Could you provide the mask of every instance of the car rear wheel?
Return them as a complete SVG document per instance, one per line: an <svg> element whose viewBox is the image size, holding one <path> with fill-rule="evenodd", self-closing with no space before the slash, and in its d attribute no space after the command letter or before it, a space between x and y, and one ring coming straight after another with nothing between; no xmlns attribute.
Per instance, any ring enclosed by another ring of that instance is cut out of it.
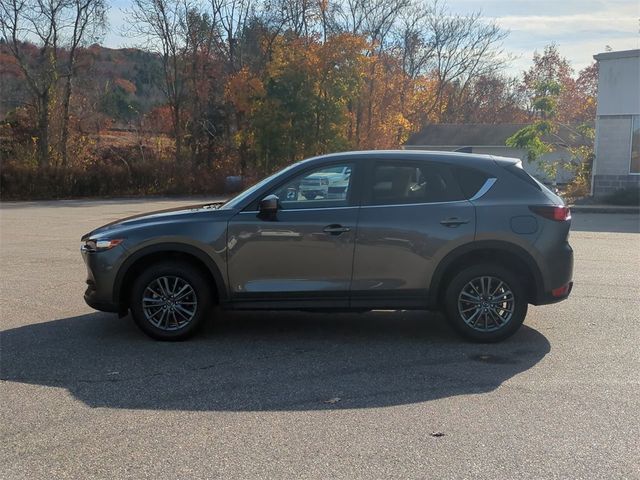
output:
<svg viewBox="0 0 640 480"><path fill-rule="evenodd" d="M150 266L134 281L130 307L134 321L142 331L153 338L160 340L181 340L193 335L201 325L209 312L211 303L210 290L206 280L200 271L190 265L176 262L165 262Z"/></svg>
<svg viewBox="0 0 640 480"><path fill-rule="evenodd" d="M522 282L510 271L502 267L488 264L481 264L466 269L455 275L447 287L445 303L448 318L452 326L467 339L480 342L494 342L502 340L514 334L522 324L526 315L528 304Z"/></svg>

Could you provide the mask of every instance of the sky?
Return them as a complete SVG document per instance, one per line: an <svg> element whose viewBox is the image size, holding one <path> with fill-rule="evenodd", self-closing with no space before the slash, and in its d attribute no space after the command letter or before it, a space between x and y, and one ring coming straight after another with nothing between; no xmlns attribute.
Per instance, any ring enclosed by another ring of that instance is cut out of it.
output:
<svg viewBox="0 0 640 480"><path fill-rule="evenodd" d="M515 56L507 73L517 75L529 68L534 51L542 52L545 46L551 43L557 44L561 54L569 59L576 71L593 63L593 55L604 51L608 45L614 51L640 48L640 0L448 0L447 5L452 12L462 14L481 11L484 18L494 20L504 29L510 32L504 43L505 50ZM115 48L133 45L131 39L119 35L125 26L126 10L130 0L112 0L109 14L110 30L104 41L105 46Z"/></svg>

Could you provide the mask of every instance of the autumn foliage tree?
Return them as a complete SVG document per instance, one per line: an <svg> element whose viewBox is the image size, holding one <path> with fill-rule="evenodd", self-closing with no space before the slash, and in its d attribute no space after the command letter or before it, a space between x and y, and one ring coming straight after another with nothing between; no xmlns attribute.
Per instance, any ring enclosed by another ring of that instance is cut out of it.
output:
<svg viewBox="0 0 640 480"><path fill-rule="evenodd" d="M555 44L545 47L544 54L534 53L533 66L524 74L521 90L526 94L529 124L517 132L506 141L507 146L526 149L529 161L536 162L547 175L554 180L560 167L571 172L575 175L571 188L581 195L586 194L589 186L591 166L594 158L593 143L595 132L593 126L597 88L597 68L595 64L582 70L574 79L573 70L568 60L561 56ZM570 154L569 160L549 162L541 160L542 156L559 148L566 148ZM559 133L561 127L574 139L562 138ZM577 146L572 146L578 138Z"/></svg>
<svg viewBox="0 0 640 480"><path fill-rule="evenodd" d="M132 0L128 12L130 40L137 48L114 50L86 44L100 32L105 4L97 0L8 0L2 2L2 40L0 44L0 79L6 79L13 106L3 125L14 135L8 157L14 163L48 165L52 160L63 169L74 169L68 184L79 184L72 175L94 175L93 170L113 164L128 180L129 189L138 188L137 169L144 169L144 191L204 191L222 175L237 174L259 176L304 157L341 150L399 148L410 135L427 123L531 123L517 141L530 148L557 124L579 124L594 118L597 71L592 66L576 74L554 45L533 57L533 65L519 80L504 73L510 59L502 45L508 33L479 13L461 14L451 12L441 0L207 0ZM29 8L55 9L37 17L41 38L29 38ZM75 139L73 155L66 153L69 133ZM65 25L64 43L54 35ZM31 163L29 153L33 140L37 147ZM537 143L539 153L548 146ZM19 136L19 125L27 126Z"/></svg>
<svg viewBox="0 0 640 480"><path fill-rule="evenodd" d="M69 110L73 81L76 75L76 54L79 47L96 39L100 35L104 21L106 6L102 0L4 0L0 4L0 31L4 45L18 67L26 86L37 121L37 161L40 166L48 166L53 153L60 159L63 167L67 161ZM51 150L51 116L59 111L58 149Z"/></svg>

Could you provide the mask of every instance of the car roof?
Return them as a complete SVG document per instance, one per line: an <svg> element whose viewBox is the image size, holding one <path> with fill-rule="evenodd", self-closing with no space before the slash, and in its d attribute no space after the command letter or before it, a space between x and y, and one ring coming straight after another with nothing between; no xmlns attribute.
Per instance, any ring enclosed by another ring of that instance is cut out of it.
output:
<svg viewBox="0 0 640 480"><path fill-rule="evenodd" d="M443 151L413 150L367 150L363 151L354 151L340 152L323 155L310 158L299 163L299 165L308 165L316 163L320 163L331 160L345 160L366 157L374 159L389 161L400 160L429 160L468 166L495 166L495 158L490 155L467 153ZM501 160L508 160L514 163L520 162L518 159L511 159L501 158Z"/></svg>

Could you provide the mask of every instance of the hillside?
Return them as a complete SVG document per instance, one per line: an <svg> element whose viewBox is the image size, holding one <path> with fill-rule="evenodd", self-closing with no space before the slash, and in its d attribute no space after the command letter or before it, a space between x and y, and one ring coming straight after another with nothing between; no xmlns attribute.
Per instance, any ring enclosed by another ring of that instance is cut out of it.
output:
<svg viewBox="0 0 640 480"><path fill-rule="evenodd" d="M89 110L98 115L108 127L125 128L140 114L149 113L156 107L166 102L161 88L162 82L162 70L161 59L155 54L137 49L111 49L96 44L81 50L78 55L77 72L74 86L76 90L71 108L79 119L86 119ZM29 95L21 72L12 56L8 52L6 46L0 43L0 121L6 119L18 108L28 103ZM36 53L36 46L30 48Z"/></svg>

